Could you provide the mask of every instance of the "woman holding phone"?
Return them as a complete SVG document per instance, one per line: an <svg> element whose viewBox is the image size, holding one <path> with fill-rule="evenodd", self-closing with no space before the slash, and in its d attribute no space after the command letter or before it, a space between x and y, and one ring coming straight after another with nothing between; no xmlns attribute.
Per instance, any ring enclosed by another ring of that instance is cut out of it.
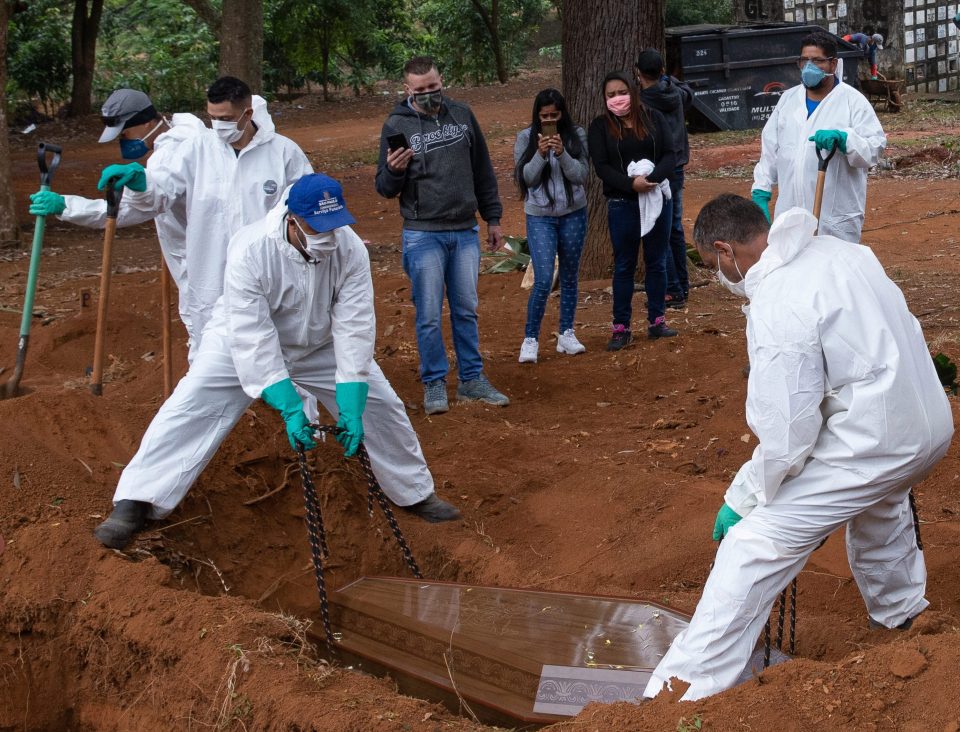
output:
<svg viewBox="0 0 960 732"><path fill-rule="evenodd" d="M645 270L645 287L647 299L648 339L677 336L677 331L667 326L665 318L666 266L672 217L672 202L663 196L661 212L651 227L649 220L644 227L641 220L639 195L655 194L676 167L672 138L661 113L641 105L632 77L618 71L607 75L600 89L607 111L594 119L589 128L589 151L596 173L601 180L608 207L608 223L614 256L612 334L607 346L608 351L620 350L631 342L632 301L638 256L642 245ZM630 163L652 162L652 170L645 175L630 175Z"/></svg>
<svg viewBox="0 0 960 732"><path fill-rule="evenodd" d="M574 320L578 297L578 273L587 225L585 183L588 172L586 133L570 119L563 96L556 89L545 89L535 96L531 125L518 134L514 151L516 184L525 202L527 240L534 272L534 284L528 299L526 328L519 358L520 363L534 363L538 360L539 335L548 297L552 288L555 261L559 257L560 308L557 352L574 355L586 350L574 334Z"/></svg>

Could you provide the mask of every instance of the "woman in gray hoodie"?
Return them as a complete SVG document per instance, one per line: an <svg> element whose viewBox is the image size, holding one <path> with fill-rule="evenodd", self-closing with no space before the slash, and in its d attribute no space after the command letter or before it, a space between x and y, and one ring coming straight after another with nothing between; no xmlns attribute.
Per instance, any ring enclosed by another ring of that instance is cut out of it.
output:
<svg viewBox="0 0 960 732"><path fill-rule="evenodd" d="M518 361L536 363L538 356L538 339L548 297L552 288L555 259L559 258L560 310L558 352L574 355L586 350L574 334L574 319L578 296L578 276L587 223L587 204L584 186L589 166L586 133L571 120L563 96L556 89L545 89L535 96L531 126L518 133L514 151L516 183L525 202L527 240L535 279L528 301L525 335Z"/></svg>

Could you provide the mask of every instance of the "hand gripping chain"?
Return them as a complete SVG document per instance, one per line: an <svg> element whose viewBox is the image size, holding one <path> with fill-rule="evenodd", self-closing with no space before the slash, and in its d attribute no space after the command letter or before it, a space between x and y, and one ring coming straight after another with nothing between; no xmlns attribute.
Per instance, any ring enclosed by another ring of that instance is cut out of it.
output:
<svg viewBox="0 0 960 732"><path fill-rule="evenodd" d="M306 522L320 603L321 617L328 649L331 654L336 654L335 640L331 627L329 615L329 606L324 575L323 562L329 555L319 500L307 460L305 448L298 441L296 449L303 488L306 508ZM392 530L406 562L415 578L423 578L420 570L405 540L387 499L372 469L366 447L361 443L358 452L358 457L367 479L368 487L368 515L373 518L373 500L376 498ZM335 426L322 426L312 425L317 432L336 434L337 430Z"/></svg>

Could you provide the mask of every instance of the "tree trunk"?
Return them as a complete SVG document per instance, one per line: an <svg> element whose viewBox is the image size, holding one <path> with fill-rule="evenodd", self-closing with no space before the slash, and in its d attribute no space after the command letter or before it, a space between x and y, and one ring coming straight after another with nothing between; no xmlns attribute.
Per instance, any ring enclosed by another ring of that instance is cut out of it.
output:
<svg viewBox="0 0 960 732"><path fill-rule="evenodd" d="M71 35L72 53L72 79L71 100L68 112L69 116L74 117L90 114L92 110L92 86L95 64L96 44L103 4L103 0L74 0L74 10Z"/></svg>
<svg viewBox="0 0 960 732"><path fill-rule="evenodd" d="M220 41L219 72L221 76L227 75L236 77L246 82L254 93L260 93L262 89L263 39L263 0L223 0L223 8L219 37Z"/></svg>
<svg viewBox="0 0 960 732"><path fill-rule="evenodd" d="M502 84L506 84L509 79L506 62L503 51L503 46L499 30L499 0L492 0L490 10L485 6L483 0L472 0L473 5L479 14L489 34L494 57L498 81Z"/></svg>
<svg viewBox="0 0 960 732"><path fill-rule="evenodd" d="M585 128L598 115L605 111L600 85L605 75L612 70L625 70L633 78L633 67L640 50L647 47L659 48L665 57L664 38L665 0L634 0L627 2L620 0L565 0L562 10L562 80L565 97L574 120ZM594 175L589 175L587 187L589 224L580 272L582 279L596 279L609 276L612 270L612 252L607 224L606 204L600 180Z"/></svg>
<svg viewBox="0 0 960 732"><path fill-rule="evenodd" d="M16 220L16 212L11 177L8 126L6 111L6 82L7 34L9 15L9 6L7 2L0 2L0 247L16 246L19 242L19 233Z"/></svg>

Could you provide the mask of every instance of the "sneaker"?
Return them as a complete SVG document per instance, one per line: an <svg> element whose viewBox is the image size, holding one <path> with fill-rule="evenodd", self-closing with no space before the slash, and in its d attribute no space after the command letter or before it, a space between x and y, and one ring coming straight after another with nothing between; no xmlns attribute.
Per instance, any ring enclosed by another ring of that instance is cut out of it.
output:
<svg viewBox="0 0 960 732"><path fill-rule="evenodd" d="M465 401L481 401L496 406L507 406L510 402L508 397L495 389L482 372L476 379L459 383L457 390L457 399Z"/></svg>
<svg viewBox="0 0 960 732"><path fill-rule="evenodd" d="M618 351L629 345L632 341L632 335L630 330L621 324L613 325L611 337L607 345L607 351Z"/></svg>
<svg viewBox="0 0 960 732"><path fill-rule="evenodd" d="M685 309L687 304L686 302L686 298L676 295L667 295L665 299L665 305L667 308L681 310Z"/></svg>
<svg viewBox="0 0 960 732"><path fill-rule="evenodd" d="M674 337L678 335L678 331L667 326L664 316L660 316L648 328L648 338L651 339Z"/></svg>
<svg viewBox="0 0 960 732"><path fill-rule="evenodd" d="M585 352L586 348L580 343L576 337L573 329L567 329L559 336L557 344L557 352L573 355Z"/></svg>
<svg viewBox="0 0 960 732"><path fill-rule="evenodd" d="M427 415L444 413L449 410L448 399L446 389L446 382L443 378L424 384L424 408Z"/></svg>
<svg viewBox="0 0 960 732"><path fill-rule="evenodd" d="M122 549L129 544L134 535L145 526L147 515L151 508L151 503L133 500L120 500L116 504L110 516L94 530L95 537L105 546L115 549Z"/></svg>
<svg viewBox="0 0 960 732"><path fill-rule="evenodd" d="M519 358L519 363L536 363L538 358L538 342L536 338L526 337L521 346Z"/></svg>
<svg viewBox="0 0 960 732"><path fill-rule="evenodd" d="M434 493L427 498L415 504L402 507L403 510L415 515L424 520L431 523L437 523L457 520L461 518L461 512L453 505L441 499Z"/></svg>

